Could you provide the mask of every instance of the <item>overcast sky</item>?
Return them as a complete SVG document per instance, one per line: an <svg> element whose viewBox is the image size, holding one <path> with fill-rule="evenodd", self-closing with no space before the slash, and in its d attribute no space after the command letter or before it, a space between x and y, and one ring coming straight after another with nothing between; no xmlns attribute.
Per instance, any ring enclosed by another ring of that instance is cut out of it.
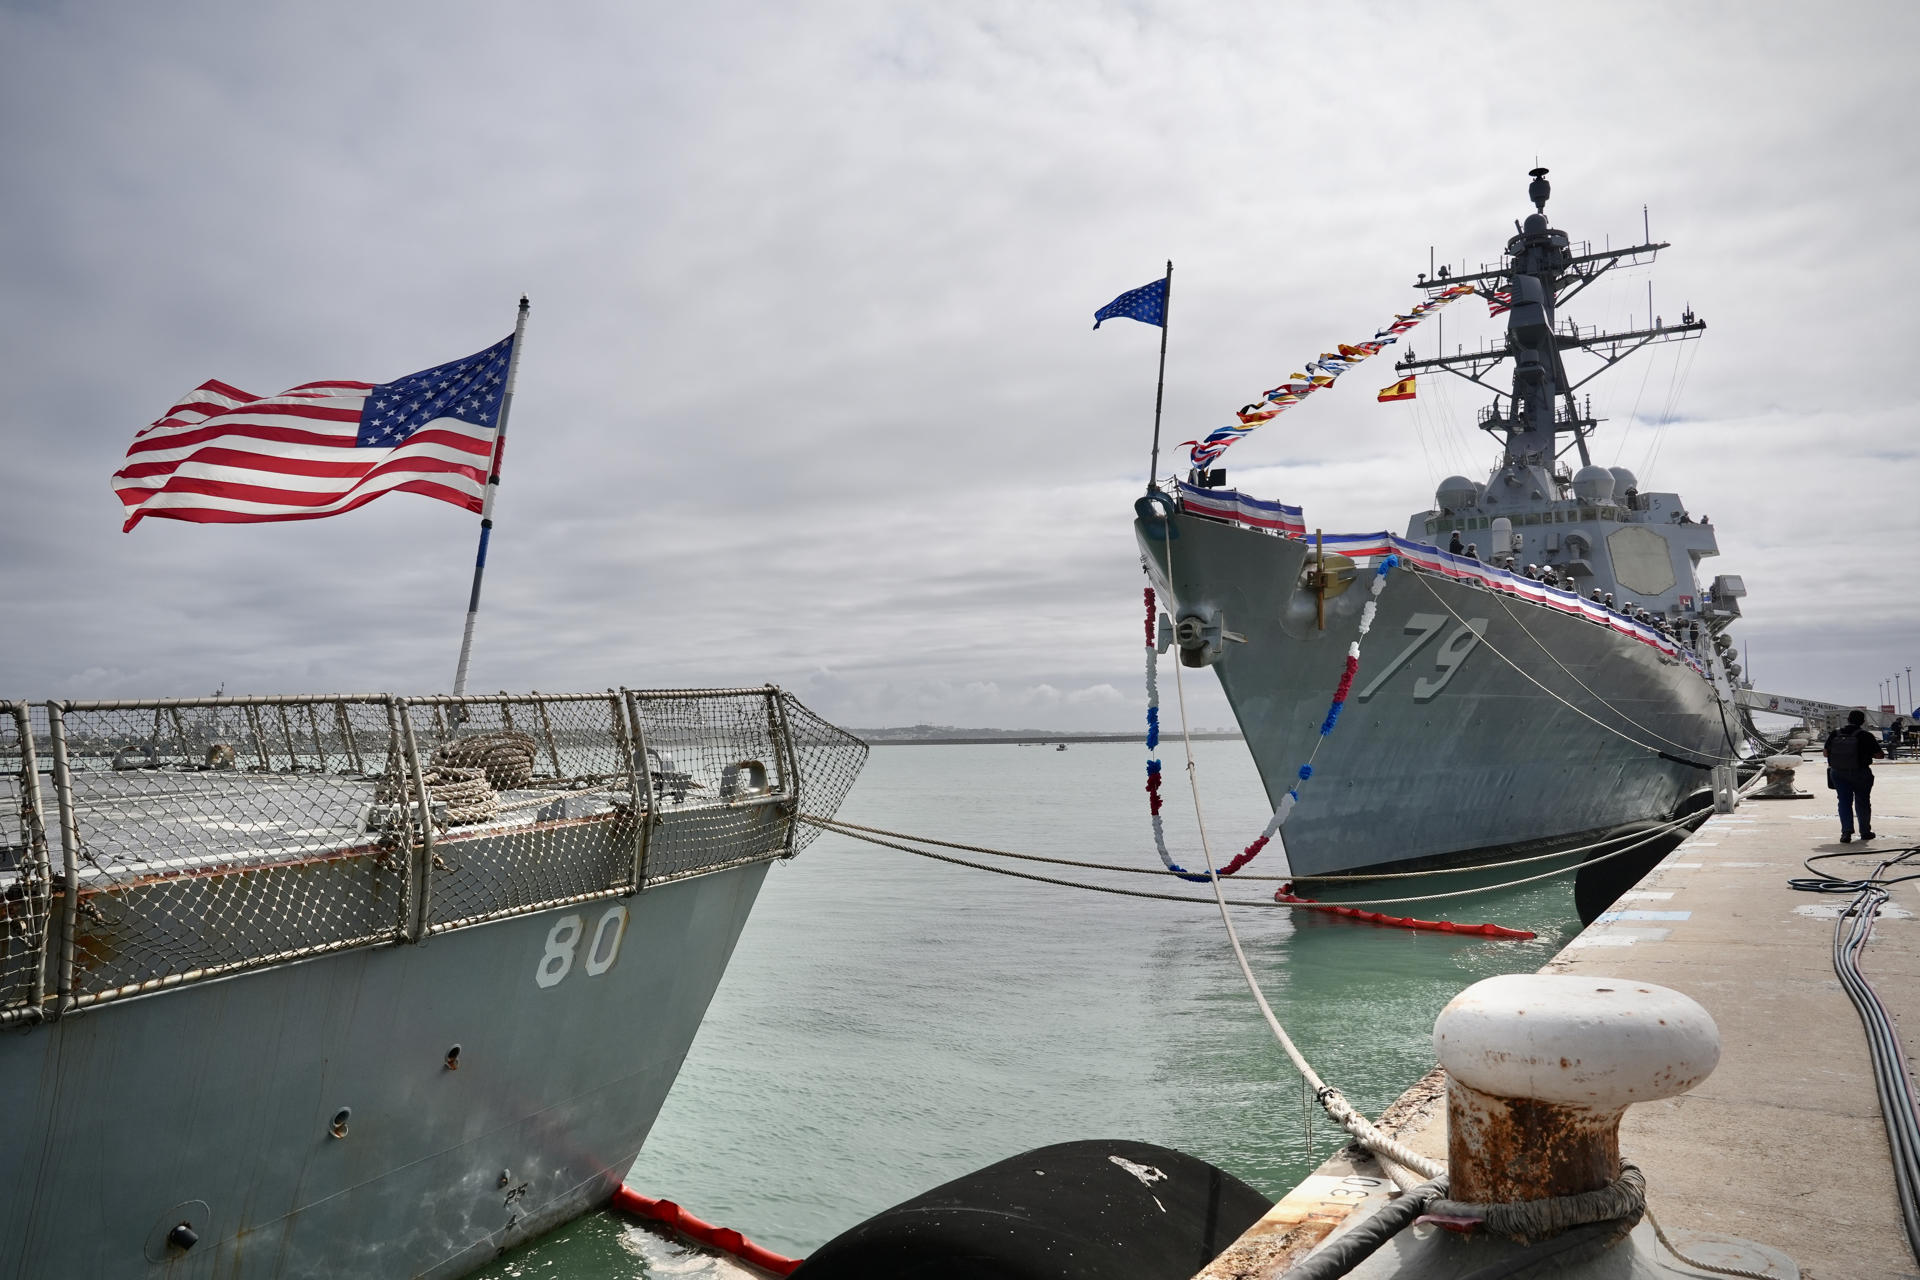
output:
<svg viewBox="0 0 1920 1280"><path fill-rule="evenodd" d="M1858 702L1920 656L1920 473L1913 390L1917 196L1913 5L1691 4L385 4L19 3L0 3L0 342L5 367L0 542L0 697L444 689L451 683L477 530L471 513L402 493L332 520L232 527L151 520L125 536L109 481L135 431L210 376L262 394L323 377L383 381L478 350L509 332L520 292L533 299L472 673L478 689L783 683L839 722L1129 728L1140 720L1139 585L1130 506L1146 475L1158 330L1123 320L1091 332L1091 310L1176 262L1165 439L1189 440L1335 342L1360 340L1412 301L1431 246L1452 262L1496 259L1536 161L1552 168L1554 224L1592 241L1672 240L1652 271L1618 272L1568 308L1579 323L1617 326L1694 306L1706 338L1641 355L1592 384L1600 456L1714 518L1724 555L1706 568L1745 576L1750 673L1762 688ZM1331 530L1401 529L1447 473L1485 477L1497 446L1471 428L1479 392L1427 378L1414 405L1373 402L1393 374L1385 356L1228 452L1230 480ZM1471 301L1448 315L1448 346L1497 331ZM1230 718L1209 677L1195 713L1207 725Z"/></svg>

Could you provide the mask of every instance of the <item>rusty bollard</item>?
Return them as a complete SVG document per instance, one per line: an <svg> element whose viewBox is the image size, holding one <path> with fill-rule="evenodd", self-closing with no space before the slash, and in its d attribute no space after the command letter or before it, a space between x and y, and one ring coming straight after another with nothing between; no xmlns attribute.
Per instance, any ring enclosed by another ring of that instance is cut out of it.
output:
<svg viewBox="0 0 1920 1280"><path fill-rule="evenodd" d="M1481 1204L1535 1200L1600 1189L1619 1175L1618 1125L1627 1105L1684 1093L1711 1074L1720 1054L1717 1028L1704 1008L1680 992L1643 982L1569 975L1519 974L1486 979L1461 992L1441 1011L1432 1034L1436 1055L1448 1074L1448 1158L1450 1199Z"/></svg>

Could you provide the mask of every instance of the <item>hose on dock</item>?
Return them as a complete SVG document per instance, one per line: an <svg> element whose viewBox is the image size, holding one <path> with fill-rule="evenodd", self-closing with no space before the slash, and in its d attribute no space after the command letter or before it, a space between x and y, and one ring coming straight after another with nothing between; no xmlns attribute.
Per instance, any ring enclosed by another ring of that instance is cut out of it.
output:
<svg viewBox="0 0 1920 1280"><path fill-rule="evenodd" d="M1920 853L1920 846L1908 846L1882 861L1871 876L1848 881L1823 875L1813 863L1849 854L1834 853L1812 856L1802 862L1813 875L1788 882L1797 890L1822 893L1855 893L1854 898L1837 920L1832 945L1833 968L1863 1022L1877 1091L1893 1161L1896 1190L1909 1247L1920 1261L1920 1111L1905 1064L1900 1039L1883 1004L1860 970L1859 961L1881 906L1888 901L1890 885L1920 879L1920 873L1888 877L1889 868L1908 864Z"/></svg>

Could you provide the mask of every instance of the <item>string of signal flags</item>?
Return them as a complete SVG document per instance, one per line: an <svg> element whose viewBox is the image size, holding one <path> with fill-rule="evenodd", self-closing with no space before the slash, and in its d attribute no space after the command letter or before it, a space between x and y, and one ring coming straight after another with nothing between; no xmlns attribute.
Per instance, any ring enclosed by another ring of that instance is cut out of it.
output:
<svg viewBox="0 0 1920 1280"><path fill-rule="evenodd" d="M1200 440L1181 442L1190 449L1191 466L1198 471L1211 467L1232 444L1314 394L1330 388L1341 375L1400 339L1434 312L1464 296L1482 292L1467 284L1455 284L1410 309L1376 332L1371 340L1353 344L1339 343L1335 352L1324 352L1305 367L1236 412L1237 422L1218 427ZM1107 318L1125 317L1166 328L1170 277L1122 294L1095 313L1095 329ZM1381 390L1376 397L1382 403L1416 398L1416 378L1408 376ZM1503 292L1487 291L1490 315L1496 316L1510 309L1510 298Z"/></svg>

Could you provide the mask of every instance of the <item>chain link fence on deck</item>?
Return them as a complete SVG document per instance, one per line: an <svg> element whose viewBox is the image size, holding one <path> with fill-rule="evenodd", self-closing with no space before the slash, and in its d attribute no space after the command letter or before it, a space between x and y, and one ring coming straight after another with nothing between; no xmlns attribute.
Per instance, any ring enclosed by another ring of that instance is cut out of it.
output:
<svg viewBox="0 0 1920 1280"><path fill-rule="evenodd" d="M800 810L831 815L857 774L867 747L773 688L406 698L370 695L0 705L0 1024L353 947L412 941L426 935L790 854L814 834L794 821Z"/></svg>
<svg viewBox="0 0 1920 1280"><path fill-rule="evenodd" d="M639 790L626 708L619 692L592 695L498 695L418 699L408 702L407 713L434 811L426 928L437 931L633 889L641 833L634 799Z"/></svg>
<svg viewBox="0 0 1920 1280"><path fill-rule="evenodd" d="M378 796L406 774L387 700L354 698L64 704L52 724L70 799L69 838L77 888L73 918L71 1002L79 1004L403 936L407 917L412 826L405 804L382 807Z"/></svg>
<svg viewBox="0 0 1920 1280"><path fill-rule="evenodd" d="M750 689L629 692L629 706L646 747L645 782L652 802L643 871L648 885L787 853L795 797L782 711L777 689Z"/></svg>
<svg viewBox="0 0 1920 1280"><path fill-rule="evenodd" d="M868 744L857 736L826 721L789 694L781 695L800 785L799 814L832 817L852 787L868 756ZM820 829L809 823L797 823L793 848L796 853L820 834Z"/></svg>

